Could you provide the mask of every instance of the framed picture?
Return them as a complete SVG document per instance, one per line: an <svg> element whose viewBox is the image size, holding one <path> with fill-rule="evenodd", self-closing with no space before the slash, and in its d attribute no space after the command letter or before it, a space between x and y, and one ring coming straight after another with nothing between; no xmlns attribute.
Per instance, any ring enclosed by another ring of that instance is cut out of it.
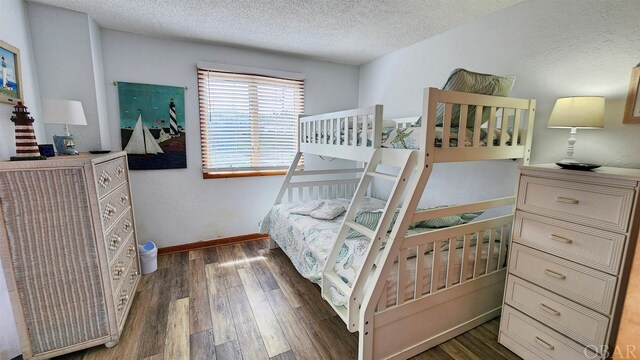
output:
<svg viewBox="0 0 640 360"><path fill-rule="evenodd" d="M187 167L185 129L184 87L122 82L117 82L119 102L122 146L128 155L129 170L139 170L179 169Z"/></svg>
<svg viewBox="0 0 640 360"><path fill-rule="evenodd" d="M640 80L640 64L632 69L630 85L628 93L627 98L623 123L634 124L640 124L640 94L639 90Z"/></svg>
<svg viewBox="0 0 640 360"><path fill-rule="evenodd" d="M0 58L1 62L0 75L0 101L8 103L17 103L18 101L22 101L22 87L20 61L20 53L18 49L0 40Z"/></svg>

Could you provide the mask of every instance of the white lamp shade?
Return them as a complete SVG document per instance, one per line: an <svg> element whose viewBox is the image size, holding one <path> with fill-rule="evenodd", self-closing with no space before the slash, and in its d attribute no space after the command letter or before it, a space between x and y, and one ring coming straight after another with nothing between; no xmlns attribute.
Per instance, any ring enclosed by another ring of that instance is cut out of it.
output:
<svg viewBox="0 0 640 360"><path fill-rule="evenodd" d="M87 125L86 119L82 104L80 101L65 100L45 100L43 107L43 119L44 123L74 125Z"/></svg>
<svg viewBox="0 0 640 360"><path fill-rule="evenodd" d="M548 122L548 127L569 128L575 127L578 128L604 128L604 115L605 101L604 97L567 97L557 99Z"/></svg>

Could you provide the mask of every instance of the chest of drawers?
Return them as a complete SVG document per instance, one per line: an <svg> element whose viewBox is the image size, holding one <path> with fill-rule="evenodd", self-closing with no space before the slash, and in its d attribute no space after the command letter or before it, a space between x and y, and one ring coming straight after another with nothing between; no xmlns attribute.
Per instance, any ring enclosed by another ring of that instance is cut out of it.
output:
<svg viewBox="0 0 640 360"><path fill-rule="evenodd" d="M1 204L0 253L25 360L47 358L102 344L114 346L120 337L139 279L139 266L134 216L131 200L126 153L119 152L106 155L82 155L51 158L45 161L0 162L0 198Z"/></svg>
<svg viewBox="0 0 640 360"><path fill-rule="evenodd" d="M554 165L536 165L521 167L516 214L514 220L512 243L509 250L509 263L499 338L499 342L525 359L592 359L608 357L613 351L629 271L638 235L640 170L611 168L601 168L594 171L579 171L563 170Z"/></svg>

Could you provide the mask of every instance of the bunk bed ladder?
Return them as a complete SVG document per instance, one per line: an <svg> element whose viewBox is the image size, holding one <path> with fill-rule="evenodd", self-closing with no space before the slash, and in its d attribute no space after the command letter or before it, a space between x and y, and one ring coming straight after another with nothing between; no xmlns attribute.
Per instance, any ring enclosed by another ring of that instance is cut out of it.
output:
<svg viewBox="0 0 640 360"><path fill-rule="evenodd" d="M350 286L333 270L341 250L344 245L350 230L354 230L371 240L367 250L367 259L360 270L355 275L354 279L356 282L363 270L367 275L374 265L373 261L376 257L383 242L386 238L386 234L394 217L395 210L401 202L406 187L417 158L417 152L412 150L384 149L376 149L366 167L348 210L332 251L328 258L323 271L322 296L334 309L347 325L350 331L357 331L358 325L358 309L359 303L358 294L354 294L354 285ZM356 222L355 218L369 186L374 178L392 182L393 186L387 202L383 210L383 215L374 231ZM345 306L336 306L332 300L331 288L338 289L348 300ZM381 164L401 168L397 175L378 172L377 168ZM373 250L376 254L369 254Z"/></svg>

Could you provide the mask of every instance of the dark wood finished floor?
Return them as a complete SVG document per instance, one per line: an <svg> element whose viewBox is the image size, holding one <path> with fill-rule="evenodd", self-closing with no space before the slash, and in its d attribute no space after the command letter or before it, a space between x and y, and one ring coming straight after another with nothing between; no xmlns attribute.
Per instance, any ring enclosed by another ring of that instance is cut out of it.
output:
<svg viewBox="0 0 640 360"><path fill-rule="evenodd" d="M101 346L60 357L57 359L116 359L120 360L139 359L279 359L357 359L357 334L348 332L344 324L320 295L318 288L299 275L281 250L269 251L264 240L188 252L159 256L159 270L142 278L119 345L109 349ZM419 355L413 359L520 359L497 342L498 319L489 322Z"/></svg>

